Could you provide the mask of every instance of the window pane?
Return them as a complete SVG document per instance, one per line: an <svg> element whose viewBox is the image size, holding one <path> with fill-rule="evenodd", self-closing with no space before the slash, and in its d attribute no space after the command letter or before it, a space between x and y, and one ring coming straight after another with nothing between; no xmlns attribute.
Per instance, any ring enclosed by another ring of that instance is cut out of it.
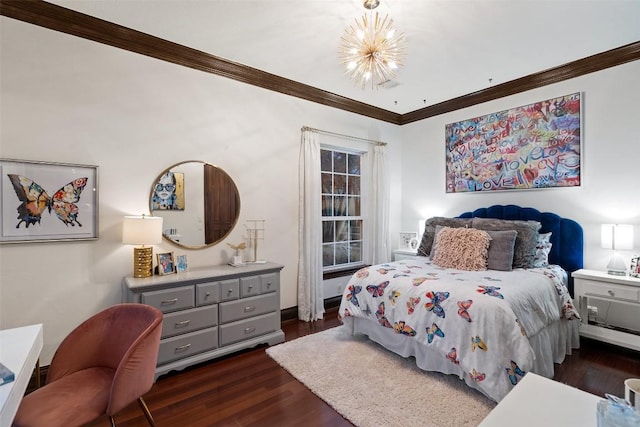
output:
<svg viewBox="0 0 640 427"><path fill-rule="evenodd" d="M328 173L323 173L321 174L322 184L322 190L321 188L322 193L324 193L331 194L333 189L332 180L332 174Z"/></svg>
<svg viewBox="0 0 640 427"><path fill-rule="evenodd" d="M362 260L361 242L354 242L350 244L350 262L358 262L362 261Z"/></svg>
<svg viewBox="0 0 640 427"><path fill-rule="evenodd" d="M347 197L335 197L334 200L334 216L346 216L347 214Z"/></svg>
<svg viewBox="0 0 640 427"><path fill-rule="evenodd" d="M350 154L348 156L348 166L349 174L361 175L360 174L360 155Z"/></svg>
<svg viewBox="0 0 640 427"><path fill-rule="evenodd" d="M334 162L334 172L341 173L346 173L347 169L346 165L347 161L347 154L345 153L334 151L333 154L334 154L333 158Z"/></svg>
<svg viewBox="0 0 640 427"><path fill-rule="evenodd" d="M350 222L350 240L361 240L362 238L362 221L360 220L353 220L351 221Z"/></svg>
<svg viewBox="0 0 640 427"><path fill-rule="evenodd" d="M347 177L346 175L342 175L334 174L334 182L333 193L336 194L347 194Z"/></svg>
<svg viewBox="0 0 640 427"><path fill-rule="evenodd" d="M322 225L323 229L323 243L332 242L334 241L334 222L332 221L323 221Z"/></svg>
<svg viewBox="0 0 640 427"><path fill-rule="evenodd" d="M349 197L348 199L349 204L348 209L348 216L360 216L360 204L361 200L360 197Z"/></svg>
<svg viewBox="0 0 640 427"><path fill-rule="evenodd" d="M348 235L349 237L348 228L348 221L335 221L336 233L336 241L348 241Z"/></svg>
<svg viewBox="0 0 640 427"><path fill-rule="evenodd" d="M332 151L326 150L321 150L321 171L326 171L331 172L332 170Z"/></svg>
<svg viewBox="0 0 640 427"><path fill-rule="evenodd" d="M335 264L337 265L341 264L345 264L349 262L349 245L345 243L341 244L336 244L335 247Z"/></svg>
<svg viewBox="0 0 640 427"><path fill-rule="evenodd" d="M333 216L333 198L330 196L322 196L322 216Z"/></svg>
<svg viewBox="0 0 640 427"><path fill-rule="evenodd" d="M360 177L358 176L348 176L348 191L350 195L360 195Z"/></svg>
<svg viewBox="0 0 640 427"><path fill-rule="evenodd" d="M329 244L331 245L323 245L323 267L331 266L334 265L334 258L333 245Z"/></svg>

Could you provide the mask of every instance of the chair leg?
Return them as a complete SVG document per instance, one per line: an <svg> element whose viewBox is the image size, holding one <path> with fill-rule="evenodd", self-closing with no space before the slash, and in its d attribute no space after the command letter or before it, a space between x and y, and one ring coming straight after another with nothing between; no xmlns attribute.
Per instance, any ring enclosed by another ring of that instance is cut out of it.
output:
<svg viewBox="0 0 640 427"><path fill-rule="evenodd" d="M109 416L110 421L111 425L111 427L116 427L115 419L111 416Z"/></svg>
<svg viewBox="0 0 640 427"><path fill-rule="evenodd" d="M156 427L154 420L146 404L142 398L143 397L138 397L138 402L143 411L145 416L151 427Z"/></svg>

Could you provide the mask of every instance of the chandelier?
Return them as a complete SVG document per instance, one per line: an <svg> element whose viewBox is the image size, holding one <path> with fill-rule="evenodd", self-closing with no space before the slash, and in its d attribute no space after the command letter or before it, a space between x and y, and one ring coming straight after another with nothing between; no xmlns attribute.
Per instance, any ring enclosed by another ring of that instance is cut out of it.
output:
<svg viewBox="0 0 640 427"><path fill-rule="evenodd" d="M377 12L373 16L373 11L379 4L379 0L364 0L364 7L370 11L369 16L363 15L361 20L356 19L355 24L346 29L344 34L341 38L342 42L340 49L340 59L346 67L346 74L364 89L367 84L371 84L372 89L396 77L396 69L400 66L405 53L405 43L404 34L397 31L393 26L393 20L386 15L382 20Z"/></svg>

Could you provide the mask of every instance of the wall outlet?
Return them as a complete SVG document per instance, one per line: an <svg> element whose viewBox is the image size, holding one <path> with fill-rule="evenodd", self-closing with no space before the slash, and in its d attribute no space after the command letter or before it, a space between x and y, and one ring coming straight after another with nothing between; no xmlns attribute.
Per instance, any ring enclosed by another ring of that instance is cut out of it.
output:
<svg viewBox="0 0 640 427"><path fill-rule="evenodd" d="M598 310L597 306L587 306L588 316L588 322L591 323L595 323L597 320L598 314Z"/></svg>

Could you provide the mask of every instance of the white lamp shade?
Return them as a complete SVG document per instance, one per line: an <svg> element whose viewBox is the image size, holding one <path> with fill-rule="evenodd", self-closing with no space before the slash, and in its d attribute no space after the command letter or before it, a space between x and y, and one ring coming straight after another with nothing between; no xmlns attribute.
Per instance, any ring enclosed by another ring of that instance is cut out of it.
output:
<svg viewBox="0 0 640 427"><path fill-rule="evenodd" d="M610 224L603 224L601 228L601 247L605 249L622 250L632 250L634 247L634 240L633 227L632 225Z"/></svg>
<svg viewBox="0 0 640 427"><path fill-rule="evenodd" d="M160 243L162 239L162 229L163 219L160 217L146 216L124 216L122 239L124 244L137 245L151 245Z"/></svg>

